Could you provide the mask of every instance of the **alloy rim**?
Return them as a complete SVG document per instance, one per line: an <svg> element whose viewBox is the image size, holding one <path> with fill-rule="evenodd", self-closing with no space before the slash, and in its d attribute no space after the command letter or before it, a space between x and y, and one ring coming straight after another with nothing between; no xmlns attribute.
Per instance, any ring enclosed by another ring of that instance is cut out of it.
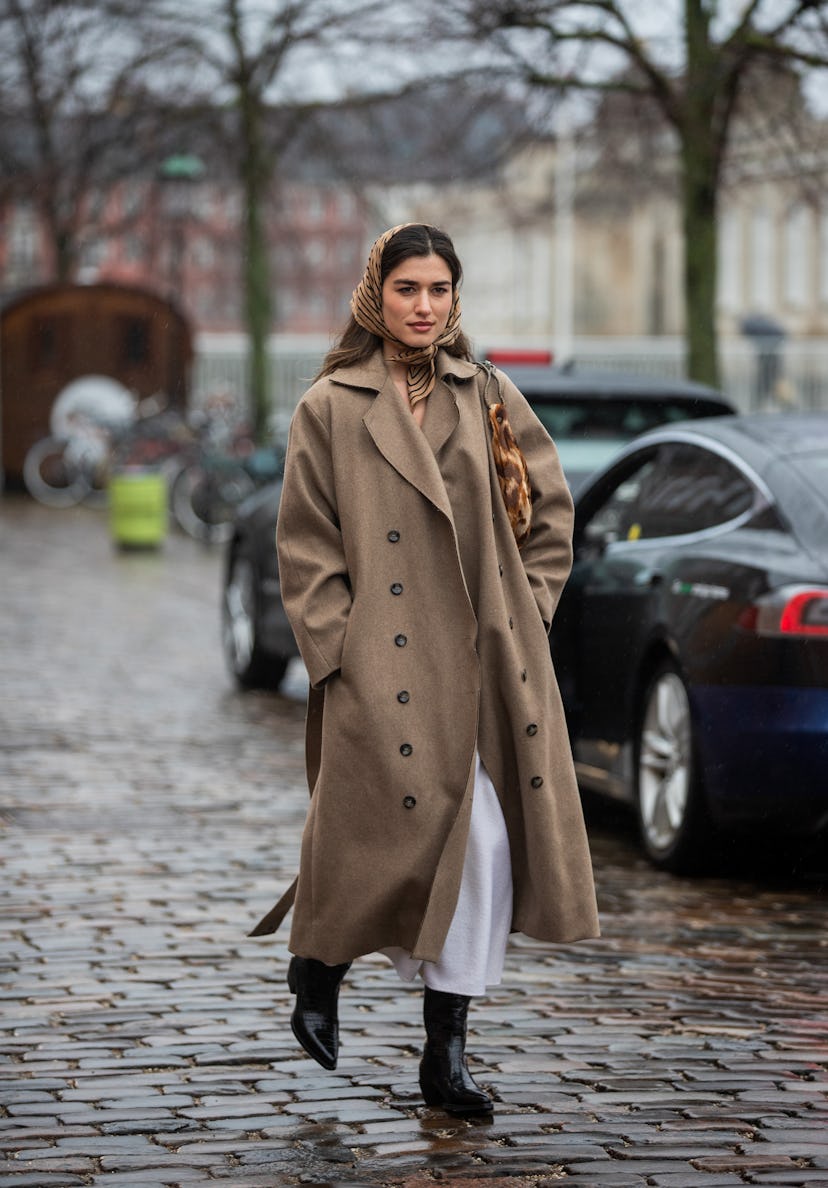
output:
<svg viewBox="0 0 828 1188"><path fill-rule="evenodd" d="M231 575L225 593L225 619L224 632L226 650L234 672L242 672L250 665L254 647L254 586L252 565L244 558L237 558L233 563Z"/></svg>
<svg viewBox="0 0 828 1188"><path fill-rule="evenodd" d="M689 800L691 771L691 733L690 708L684 683L676 673L665 673L652 689L644 717L639 758L639 796L642 825L649 845L654 851L665 852L673 846L685 823Z"/></svg>

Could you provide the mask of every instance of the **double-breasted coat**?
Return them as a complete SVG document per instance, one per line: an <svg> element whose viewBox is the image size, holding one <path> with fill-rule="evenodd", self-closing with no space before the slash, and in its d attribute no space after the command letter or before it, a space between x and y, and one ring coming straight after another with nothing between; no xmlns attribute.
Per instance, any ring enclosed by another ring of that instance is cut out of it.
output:
<svg viewBox="0 0 828 1188"><path fill-rule="evenodd" d="M422 960L438 960L454 911L462 872L472 801L476 749L489 773L502 805L510 842L514 897L512 929L542 940L568 941L597 935L598 925L590 859L563 711L549 653L547 633L571 563L572 502L552 441L522 395L504 375L499 375L510 420L528 463L533 493L533 530L521 552L516 546L499 490L481 398L482 370L441 350L436 358L437 380L420 429L389 376L380 350L364 364L340 369L316 382L301 399L291 424L277 532L282 597L310 678L306 741L310 804L301 847L298 881L253 932L273 932L295 899L289 949L332 965L396 945Z"/></svg>

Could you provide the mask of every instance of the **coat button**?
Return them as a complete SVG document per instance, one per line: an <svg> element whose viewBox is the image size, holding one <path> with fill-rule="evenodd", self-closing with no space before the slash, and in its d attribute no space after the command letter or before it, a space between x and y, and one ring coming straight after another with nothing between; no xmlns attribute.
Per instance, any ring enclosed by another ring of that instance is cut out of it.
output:
<svg viewBox="0 0 828 1188"><path fill-rule="evenodd" d="M503 566L500 562L498 566L499 571L499 575L502 576L504 571Z"/></svg>
<svg viewBox="0 0 828 1188"><path fill-rule="evenodd" d="M403 634L397 634L394 639L396 646L401 647L406 646L407 642L407 637Z"/></svg>
<svg viewBox="0 0 828 1188"><path fill-rule="evenodd" d="M527 680L527 672L524 668L521 673L521 680L524 682L528 681Z"/></svg>
<svg viewBox="0 0 828 1188"><path fill-rule="evenodd" d="M532 788L538 788L542 786L544 782L542 776L537 776L532 777L530 781Z"/></svg>
<svg viewBox="0 0 828 1188"><path fill-rule="evenodd" d="M390 587L390 592L394 595L400 595L403 591L403 585L399 582L394 582Z"/></svg>
<svg viewBox="0 0 828 1188"><path fill-rule="evenodd" d="M397 695L397 701L403 704L407 704L410 699L410 693L406 690L401 690Z"/></svg>
<svg viewBox="0 0 828 1188"><path fill-rule="evenodd" d="M388 541L392 543L397 543L400 539L400 534L398 530L394 529L389 531L387 535Z"/></svg>
<svg viewBox="0 0 828 1188"><path fill-rule="evenodd" d="M527 726L526 731L527 735L532 736L536 735L538 731L538 727L536 723L532 723Z"/></svg>
<svg viewBox="0 0 828 1188"><path fill-rule="evenodd" d="M508 621L510 630L512 630L514 626L513 619L511 616Z"/></svg>
<svg viewBox="0 0 828 1188"><path fill-rule="evenodd" d="M416 804L416 798L412 796L408 795L404 797L402 804L403 803L404 808L408 809L412 809Z"/></svg>
<svg viewBox="0 0 828 1188"><path fill-rule="evenodd" d="M410 756L413 752L413 746L409 743L404 743L399 747L400 754L406 757Z"/></svg>

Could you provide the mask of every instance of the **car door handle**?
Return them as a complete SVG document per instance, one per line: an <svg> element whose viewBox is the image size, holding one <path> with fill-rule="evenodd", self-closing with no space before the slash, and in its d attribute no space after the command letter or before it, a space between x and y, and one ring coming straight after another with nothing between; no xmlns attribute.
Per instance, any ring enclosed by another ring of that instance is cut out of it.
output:
<svg viewBox="0 0 828 1188"><path fill-rule="evenodd" d="M642 586L648 586L652 588L657 588L663 583L663 575L660 571L651 569L644 569L637 574L635 580L637 585Z"/></svg>

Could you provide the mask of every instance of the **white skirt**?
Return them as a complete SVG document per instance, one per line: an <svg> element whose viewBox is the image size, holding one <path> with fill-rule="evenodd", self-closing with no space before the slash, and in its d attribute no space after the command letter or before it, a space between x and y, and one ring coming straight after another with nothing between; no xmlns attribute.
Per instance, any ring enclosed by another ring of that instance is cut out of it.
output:
<svg viewBox="0 0 828 1188"><path fill-rule="evenodd" d="M435 962L419 961L400 948L388 948L381 951L389 957L403 981L413 981L418 974L430 989L469 996L484 995L487 987L500 984L512 917L512 880L509 840L501 807L491 780L478 755L476 761L473 801L467 845L457 905L440 958Z"/></svg>

